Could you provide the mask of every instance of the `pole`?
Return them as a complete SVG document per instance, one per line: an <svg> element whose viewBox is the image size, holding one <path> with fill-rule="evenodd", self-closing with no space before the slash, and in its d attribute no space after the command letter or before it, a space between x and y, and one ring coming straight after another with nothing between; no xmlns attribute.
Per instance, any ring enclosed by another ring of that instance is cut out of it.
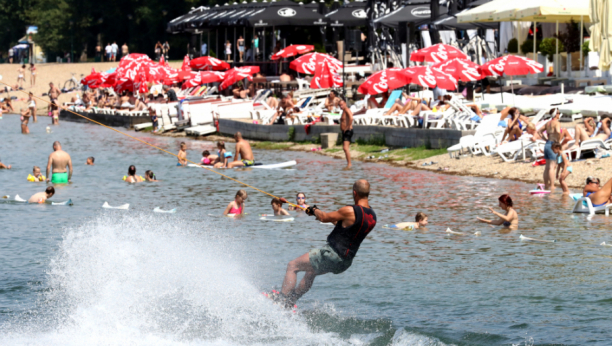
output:
<svg viewBox="0 0 612 346"><path fill-rule="evenodd" d="M582 46L583 48L583 25L584 23L583 16L581 16L580 36L580 61L581 65L580 70L580 74L582 77L583 67L584 69L583 51Z"/></svg>
<svg viewBox="0 0 612 346"><path fill-rule="evenodd" d="M216 43L215 53L217 58L219 59L220 57L218 53L218 29L216 29L216 39L215 43Z"/></svg>
<svg viewBox="0 0 612 346"><path fill-rule="evenodd" d="M74 63L73 52L73 38L74 24L75 23L71 22L71 50L70 55L71 63Z"/></svg>
<svg viewBox="0 0 612 346"><path fill-rule="evenodd" d="M536 47L537 33L537 23L535 20L533 23L534 30L533 33L533 52L535 59L536 62L538 62L538 55Z"/></svg>
<svg viewBox="0 0 612 346"><path fill-rule="evenodd" d="M210 41L210 30L208 30L207 35L207 51L205 52L209 57L210 55L210 48L211 50Z"/></svg>
<svg viewBox="0 0 612 346"><path fill-rule="evenodd" d="M342 46L342 65L343 63L342 70L342 84L343 82L342 89L342 93L344 97L346 97L345 90L345 55L347 48L346 50L345 44L347 41L347 30L345 25L344 27L344 40Z"/></svg>
<svg viewBox="0 0 612 346"><path fill-rule="evenodd" d="M236 29L234 26L234 41L232 47L233 45L233 55L234 67L235 65L237 60L236 51L236 42L237 44L236 37Z"/></svg>
<svg viewBox="0 0 612 346"><path fill-rule="evenodd" d="M556 24L556 54L554 67L555 71L555 75L558 79L559 77L559 71L560 69L558 65L559 63L559 47L558 42L559 22L557 19Z"/></svg>

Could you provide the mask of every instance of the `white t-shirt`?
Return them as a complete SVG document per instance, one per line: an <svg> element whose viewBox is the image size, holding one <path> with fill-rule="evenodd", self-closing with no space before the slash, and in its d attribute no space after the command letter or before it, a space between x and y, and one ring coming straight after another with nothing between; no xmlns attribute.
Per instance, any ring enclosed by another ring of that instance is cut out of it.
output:
<svg viewBox="0 0 612 346"><path fill-rule="evenodd" d="M117 53L118 49L118 45L114 44L111 45L112 51L113 53Z"/></svg>
<svg viewBox="0 0 612 346"><path fill-rule="evenodd" d="M14 52L12 48L10 49L9 50L9 56L11 56L11 58L14 54Z"/></svg>
<svg viewBox="0 0 612 346"><path fill-rule="evenodd" d="M107 53L111 53L112 51L112 47L109 45L108 44L105 48L105 52Z"/></svg>

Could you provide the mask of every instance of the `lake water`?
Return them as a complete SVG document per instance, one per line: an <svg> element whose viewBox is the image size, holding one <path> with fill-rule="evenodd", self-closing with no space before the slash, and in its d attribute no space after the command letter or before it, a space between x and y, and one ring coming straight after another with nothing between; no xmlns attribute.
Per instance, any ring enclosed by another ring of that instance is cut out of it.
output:
<svg viewBox="0 0 612 346"><path fill-rule="evenodd" d="M351 171L342 170L346 162L312 154L281 151L255 151L258 162L271 163L297 159L295 170L231 170L224 173L266 191L292 200L298 191L306 192L308 203L329 211L351 202L351 185L358 178L367 178L372 185L371 202L380 223L363 243L351 268L341 275L328 274L317 278L311 291L300 300L298 314L286 313L261 296L262 291L280 287L288 261L324 243L331 227L301 214L292 222L259 221L258 214L271 212L270 197L250 190L244 220L218 217L240 187L235 182L200 169L175 167L175 158L98 126L63 122L46 134L47 117L31 125L31 135L20 135L18 116L6 115L0 122L0 159L15 168L0 171L0 195L28 197L46 186L25 181L34 164L44 168L54 140L59 140L74 160L74 177L71 185L56 187L55 201L73 200L73 207L0 203L0 345L557 345L612 344L610 322L612 303L611 275L612 248L598 245L603 241L612 242L610 218L571 214L572 202L559 194L534 198L527 193L533 187L520 182L443 175L357 162ZM510 192L520 216L520 230L507 233L487 225L475 223L476 216L491 217L488 206L497 207L497 196ZM413 219L418 210L429 214L429 229L409 232L385 229L380 226ZM136 165L139 175L152 168L161 182L129 185L121 180L130 164ZM136 135L174 153L183 139ZM199 160L202 149L213 149L213 143L187 140L190 160ZM520 242L519 234L540 239L557 239L553 244ZM482 236L447 236L446 227L463 232L482 231ZM130 203L130 211L101 209L105 200L111 205ZM177 214L153 214L153 208L178 209ZM95 156L96 166L84 166L87 156Z"/></svg>

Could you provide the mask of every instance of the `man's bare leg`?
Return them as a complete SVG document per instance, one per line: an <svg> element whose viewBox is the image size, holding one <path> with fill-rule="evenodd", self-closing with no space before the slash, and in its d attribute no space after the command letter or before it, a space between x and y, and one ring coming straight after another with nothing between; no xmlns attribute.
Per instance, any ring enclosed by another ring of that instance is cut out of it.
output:
<svg viewBox="0 0 612 346"><path fill-rule="evenodd" d="M347 168L351 168L352 166L351 162L350 149L350 142L348 141L343 141L343 150L345 154L347 162Z"/></svg>
<svg viewBox="0 0 612 346"><path fill-rule="evenodd" d="M307 253L289 262L281 290L282 294L287 297L291 297L295 301L310 289L316 276L314 269L310 264L309 253ZM307 272L296 289L297 273L302 271Z"/></svg>

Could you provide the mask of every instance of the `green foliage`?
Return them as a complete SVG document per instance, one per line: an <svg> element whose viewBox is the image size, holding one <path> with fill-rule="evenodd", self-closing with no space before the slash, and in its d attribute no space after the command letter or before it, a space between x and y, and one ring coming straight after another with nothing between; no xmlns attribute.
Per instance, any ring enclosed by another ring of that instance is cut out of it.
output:
<svg viewBox="0 0 612 346"><path fill-rule="evenodd" d="M533 50L533 39L528 39L524 41L520 48L521 48L522 53L526 54L527 53L534 53ZM537 50L541 42L541 40L537 40L536 43L536 48Z"/></svg>
<svg viewBox="0 0 612 346"><path fill-rule="evenodd" d="M384 135L378 135L376 136L371 136L367 139L358 139L357 138L356 143L361 146L371 145L376 146L385 146L386 141Z"/></svg>
<svg viewBox="0 0 612 346"><path fill-rule="evenodd" d="M582 51L584 56L587 56L590 51L589 44L589 42L591 41L588 40L584 41L582 47Z"/></svg>
<svg viewBox="0 0 612 346"><path fill-rule="evenodd" d="M508 51L508 53L518 53L518 40L514 38L510 40L509 40L507 49Z"/></svg>
<svg viewBox="0 0 612 346"><path fill-rule="evenodd" d="M564 44L564 49L567 53L576 52L580 51L581 47L580 46L580 41L581 41L580 37L581 33L580 30L579 25L572 20L567 26L567 30L555 36Z"/></svg>
<svg viewBox="0 0 612 346"><path fill-rule="evenodd" d="M291 126L288 131L288 141L293 142L295 139L295 127Z"/></svg>
<svg viewBox="0 0 612 346"><path fill-rule="evenodd" d="M546 55L549 61L552 62L553 60L554 55L556 52L556 43L558 40L559 44L559 52L562 52L564 50L564 46L562 42L553 37L549 37L551 38L547 38L543 39L539 46L539 50L542 54Z"/></svg>

